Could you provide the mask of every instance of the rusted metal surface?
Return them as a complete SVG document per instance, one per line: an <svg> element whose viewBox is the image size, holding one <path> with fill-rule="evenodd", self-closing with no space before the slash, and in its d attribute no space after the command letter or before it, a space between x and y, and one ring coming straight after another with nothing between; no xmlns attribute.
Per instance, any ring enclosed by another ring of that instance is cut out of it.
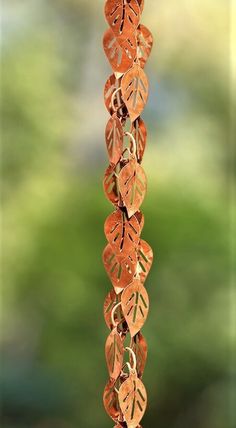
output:
<svg viewBox="0 0 236 428"><path fill-rule="evenodd" d="M153 261L153 253L149 244L141 238L145 218L140 210L147 188L147 181L145 173L141 165L145 151L147 139L147 130L144 122L140 116L147 102L149 87L144 68L152 49L153 43L152 33L140 22L145 0L105 0L105 17L109 25L104 35L103 42L104 50L113 72L106 82L104 90L104 101L110 115L105 132L105 138L109 162L104 178L104 190L107 198L116 209L107 217L104 227L105 235L108 242L103 253L103 263L113 287L106 297L104 305L104 319L110 331L105 346L105 352L109 379L104 391L103 401L106 411L115 423L115 428L141 428L140 423L147 405L147 394L142 379L147 357L147 343L140 331L147 319L149 308L149 300L145 283ZM126 348L127 339L130 343L130 347Z"/></svg>

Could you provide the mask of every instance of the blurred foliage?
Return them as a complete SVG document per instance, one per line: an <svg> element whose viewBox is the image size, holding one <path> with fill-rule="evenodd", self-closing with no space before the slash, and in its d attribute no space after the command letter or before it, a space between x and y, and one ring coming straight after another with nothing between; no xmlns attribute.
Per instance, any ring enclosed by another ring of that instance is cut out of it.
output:
<svg viewBox="0 0 236 428"><path fill-rule="evenodd" d="M102 16L103 0L92 2L83 0L21 1L11 0L4 3L2 89L2 133L4 141L3 230L3 297L4 303L1 348L4 366L0 376L2 392L2 425L6 428L87 428L112 426L103 409L101 396L107 377L103 349L107 332L102 314L103 300L111 287L100 259L104 245L103 222L112 209L103 194L101 180L106 164L104 129L107 117L102 99L103 84L110 72L101 48L101 35L106 26ZM144 163L149 179L149 190L143 208L146 220L143 236L154 248L155 262L147 283L151 301L151 312L144 331L149 344L149 357L145 378L149 393L149 408L143 422L144 427L159 426L163 428L234 428L234 419L229 417L229 397L231 389L229 355L230 338L228 313L229 298L228 211L229 119L227 54L228 32L228 6L208 0L171 2L148 0L142 21L153 30L156 42L147 70L151 83L150 101L144 115L149 128L149 142Z"/></svg>

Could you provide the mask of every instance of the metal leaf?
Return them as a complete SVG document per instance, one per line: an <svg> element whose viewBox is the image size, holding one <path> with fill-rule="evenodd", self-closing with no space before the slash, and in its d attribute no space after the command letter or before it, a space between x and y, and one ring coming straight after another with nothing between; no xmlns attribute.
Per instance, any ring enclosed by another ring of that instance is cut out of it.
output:
<svg viewBox="0 0 236 428"><path fill-rule="evenodd" d="M118 184L120 193L125 206L130 217L138 211L144 199L146 193L147 185L147 180L143 168L139 165L135 159L131 159L122 169L118 177Z"/></svg>
<svg viewBox="0 0 236 428"><path fill-rule="evenodd" d="M122 38L126 38L135 31L139 23L141 11L137 0L106 0L105 7L105 16L107 21L116 37Z"/></svg>
<svg viewBox="0 0 236 428"><path fill-rule="evenodd" d="M135 336L135 335L143 326L146 320L148 314L149 306L149 300L148 295L146 290L142 284L139 279L136 279L126 288L122 294L121 299L122 310L130 331L131 337Z"/></svg>
<svg viewBox="0 0 236 428"><path fill-rule="evenodd" d="M153 261L153 253L152 249L149 244L146 241L142 240L140 242L138 254L138 272L140 276L141 282L144 283L147 277L152 265Z"/></svg>
<svg viewBox="0 0 236 428"><path fill-rule="evenodd" d="M147 343L143 335L139 332L133 337L131 348L133 349L133 350L136 356L137 364L137 373L139 378L141 378L143 374L145 368L147 357Z"/></svg>
<svg viewBox="0 0 236 428"><path fill-rule="evenodd" d="M123 39L118 39L110 28L105 33L103 40L103 45L105 53L107 57L114 72L123 74L131 67L137 55L137 40L134 34L130 33L128 37Z"/></svg>
<svg viewBox="0 0 236 428"><path fill-rule="evenodd" d="M108 294L105 300L104 305L104 318L107 325L109 329L112 329L114 326L112 324L111 316L113 308L118 304L120 300L118 295L116 294L114 289L112 289ZM118 310L117 311L121 308L120 307L116 309ZM121 313L119 318L121 319Z"/></svg>
<svg viewBox="0 0 236 428"><path fill-rule="evenodd" d="M103 184L105 194L108 200L114 204L115 205L117 205L119 201L119 195L118 180L116 171L116 167L112 165L110 165L107 169L105 173Z"/></svg>
<svg viewBox="0 0 236 428"><path fill-rule="evenodd" d="M137 56L140 62L141 67L144 68L145 65L150 55L153 45L153 37L151 32L144 25L140 24L138 28L137 33L138 52Z"/></svg>
<svg viewBox="0 0 236 428"><path fill-rule="evenodd" d="M104 390L103 399L104 406L107 413L113 420L117 422L119 419L120 411L120 407L118 397L118 395L115 389L116 387L116 382L113 380L109 380Z"/></svg>
<svg viewBox="0 0 236 428"><path fill-rule="evenodd" d="M105 249L103 253L103 260L105 268L117 294L121 293L125 287L127 287L132 281L134 277L136 271L137 265L137 255L136 251L130 254L126 259L122 260L118 260L109 243Z"/></svg>
<svg viewBox="0 0 236 428"><path fill-rule="evenodd" d="M141 118L137 118L132 124L131 132L136 142L136 146L137 158L138 162L141 163L143 158L144 153L146 146L147 134L147 130L144 122Z"/></svg>
<svg viewBox="0 0 236 428"><path fill-rule="evenodd" d="M120 374L122 367L123 364L124 348L122 339L116 328L114 328L108 337L105 346L105 352L107 365L110 377L110 378L117 379Z"/></svg>
<svg viewBox="0 0 236 428"><path fill-rule="evenodd" d="M143 70L139 65L135 64L128 72L124 74L121 81L121 85L122 97L128 110L130 116L131 122L138 118L142 112L146 104L148 97L149 84L146 75Z"/></svg>
<svg viewBox="0 0 236 428"><path fill-rule="evenodd" d="M121 385L118 396L120 407L123 413L128 428L136 428L143 416L145 412L147 404L147 395L146 390L142 382L135 374L131 374L127 380Z"/></svg>
<svg viewBox="0 0 236 428"><path fill-rule="evenodd" d="M140 238L140 227L139 223L137 219L134 215L128 219L126 214L120 210L117 210L107 217L104 228L106 237L112 248L117 258L120 260L127 258L129 254L136 250L139 244Z"/></svg>
<svg viewBox="0 0 236 428"><path fill-rule="evenodd" d="M120 159L121 156L123 151L123 143L124 135L123 128L121 122L115 113L110 119L107 124L105 132L106 143L108 152L109 158L110 163L116 165Z"/></svg>

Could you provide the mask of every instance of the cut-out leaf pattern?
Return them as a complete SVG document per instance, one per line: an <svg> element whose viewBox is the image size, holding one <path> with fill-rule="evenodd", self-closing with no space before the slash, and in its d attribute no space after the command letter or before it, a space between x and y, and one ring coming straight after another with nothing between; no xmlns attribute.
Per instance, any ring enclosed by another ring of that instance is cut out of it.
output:
<svg viewBox="0 0 236 428"><path fill-rule="evenodd" d="M117 176L116 167L111 165L106 170L103 183L105 195L106 195L107 199L115 205L117 205L119 201L118 179Z"/></svg>
<svg viewBox="0 0 236 428"><path fill-rule="evenodd" d="M137 54L137 43L135 35L132 32L126 39L121 39L117 38L111 29L108 29L105 33L103 41L103 45L105 53L107 57L114 72L123 74L131 67Z"/></svg>
<svg viewBox="0 0 236 428"><path fill-rule="evenodd" d="M105 346L105 352L107 365L110 377L110 378L117 379L120 374L122 367L123 364L124 348L122 339L116 328L114 328L108 337Z"/></svg>
<svg viewBox="0 0 236 428"><path fill-rule="evenodd" d="M116 294L114 289L112 289L108 294L105 300L104 305L104 318L107 325L109 329L112 329L113 328L111 316L113 308L119 303L119 296ZM121 319L121 313L120 315L121 310L120 305L117 309L116 314L119 310L119 319Z"/></svg>
<svg viewBox="0 0 236 428"><path fill-rule="evenodd" d="M119 190L121 194L124 204L130 217L138 211L144 199L146 192L147 187L147 183L146 176L143 169L137 162L135 159L131 159L124 167L120 172L118 179Z"/></svg>
<svg viewBox="0 0 236 428"><path fill-rule="evenodd" d="M139 60L141 66L143 69L150 55L153 45L153 37L151 33L144 25L140 24L137 31L138 50L138 54L137 56Z"/></svg>
<svg viewBox="0 0 236 428"><path fill-rule="evenodd" d="M135 374L131 374L127 380L120 387L118 396L119 400L120 407L124 416L124 418L127 424L128 428L136 428L141 420L145 412L147 404L147 395L146 390L142 382Z"/></svg>
<svg viewBox="0 0 236 428"><path fill-rule="evenodd" d="M130 34L134 32L139 24L141 11L137 0L106 0L105 7L105 14L107 21L116 37L121 38L126 38Z"/></svg>
<svg viewBox="0 0 236 428"><path fill-rule="evenodd" d="M144 122L140 117L133 122L131 130L132 135L133 135L136 142L137 159L140 164L142 161L146 146L147 134L147 130Z"/></svg>
<svg viewBox="0 0 236 428"><path fill-rule="evenodd" d="M109 243L105 249L103 253L103 260L105 268L112 283L116 293L118 294L122 292L124 288L128 286L133 280L137 265L137 252L135 251L129 255L126 259L122 260L118 260Z"/></svg>
<svg viewBox="0 0 236 428"><path fill-rule="evenodd" d="M107 413L115 422L117 422L119 418L120 412L120 407L118 397L118 395L115 389L116 387L116 382L113 380L109 380L104 390L103 399L104 406Z"/></svg>
<svg viewBox="0 0 236 428"><path fill-rule="evenodd" d="M139 332L134 336L132 343L132 346L131 346L136 356L137 364L137 373L139 378L141 378L143 374L145 368L147 357L147 344L145 339L143 335ZM133 364L133 361L130 362Z"/></svg>
<svg viewBox="0 0 236 428"><path fill-rule="evenodd" d="M148 314L149 306L149 300L148 295L146 290L142 284L139 279L135 279L123 292L121 298L122 310L130 331L131 337L135 336L136 333L140 331L144 324L146 320Z"/></svg>
<svg viewBox="0 0 236 428"><path fill-rule="evenodd" d="M147 277L152 265L153 261L153 253L152 249L149 244L146 241L142 240L140 242L138 254L138 271L140 278L141 282L144 283Z"/></svg>
<svg viewBox="0 0 236 428"><path fill-rule="evenodd" d="M131 69L124 74L121 81L121 85L122 97L128 110L130 117L131 122L138 118L142 112L146 104L148 97L149 84L146 75L143 70L139 65L135 64Z"/></svg>
<svg viewBox="0 0 236 428"><path fill-rule="evenodd" d="M123 260L138 247L140 239L140 226L138 221L136 217L127 218L126 214L120 210L117 210L107 217L104 228L106 237L112 248L116 256L119 260Z"/></svg>
<svg viewBox="0 0 236 428"><path fill-rule="evenodd" d="M105 134L107 148L109 157L110 163L116 165L120 159L121 156L123 151L123 136L124 138L123 128L121 122L115 113L110 119L107 124Z"/></svg>

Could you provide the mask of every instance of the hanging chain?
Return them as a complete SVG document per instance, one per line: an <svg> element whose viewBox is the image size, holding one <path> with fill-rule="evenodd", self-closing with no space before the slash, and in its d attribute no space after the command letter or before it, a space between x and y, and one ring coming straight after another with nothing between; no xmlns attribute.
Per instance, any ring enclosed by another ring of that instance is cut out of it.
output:
<svg viewBox="0 0 236 428"><path fill-rule="evenodd" d="M105 16L110 28L105 33L103 41L104 50L114 73L106 81L104 93L105 104L111 117L106 126L105 137L109 160L109 165L105 173L104 190L108 199L115 207L115 211L106 219L104 230L108 243L103 253L103 262L113 287L105 299L104 308L104 317L110 332L105 345L105 350L109 379L104 391L103 401L107 413L115 422L117 428L141 428L140 423L147 405L147 395L142 379L147 357L147 344L140 331L146 320L149 308L149 299L144 283L152 265L153 255L151 247L140 237L144 224L144 217L140 209L146 193L147 185L146 175L141 165L146 145L147 133L145 123L140 117L148 98L148 80L143 69L152 49L153 39L149 30L140 23L144 0L105 0Z"/></svg>

